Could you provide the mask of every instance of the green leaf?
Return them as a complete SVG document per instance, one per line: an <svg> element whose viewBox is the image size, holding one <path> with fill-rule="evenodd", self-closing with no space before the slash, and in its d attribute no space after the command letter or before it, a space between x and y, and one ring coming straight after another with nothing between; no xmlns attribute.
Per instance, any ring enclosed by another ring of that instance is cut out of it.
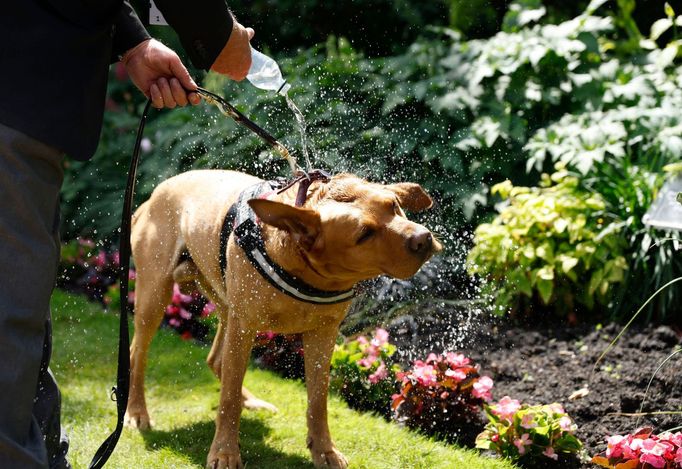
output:
<svg viewBox="0 0 682 469"><path fill-rule="evenodd" d="M554 286L553 281L549 280L545 280L538 278L536 285L538 291L544 304L548 305L551 299L553 291Z"/></svg>

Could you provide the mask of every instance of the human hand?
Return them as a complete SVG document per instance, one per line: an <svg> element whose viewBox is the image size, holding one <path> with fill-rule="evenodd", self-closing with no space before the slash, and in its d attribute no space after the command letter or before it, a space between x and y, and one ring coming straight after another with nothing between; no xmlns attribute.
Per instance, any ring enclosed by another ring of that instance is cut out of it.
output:
<svg viewBox="0 0 682 469"><path fill-rule="evenodd" d="M151 39L139 44L125 53L121 59L132 81L143 94L152 100L152 105L157 108L173 108L177 106L186 106L189 102L193 105L199 104L201 100L198 94L189 91L196 90L197 86L176 53L158 41Z"/></svg>
<svg viewBox="0 0 682 469"><path fill-rule="evenodd" d="M231 34L225 46L212 65L211 70L218 72L236 81L240 81L245 78L251 65L251 50L249 41L252 39L255 33L252 28L246 28L235 20Z"/></svg>

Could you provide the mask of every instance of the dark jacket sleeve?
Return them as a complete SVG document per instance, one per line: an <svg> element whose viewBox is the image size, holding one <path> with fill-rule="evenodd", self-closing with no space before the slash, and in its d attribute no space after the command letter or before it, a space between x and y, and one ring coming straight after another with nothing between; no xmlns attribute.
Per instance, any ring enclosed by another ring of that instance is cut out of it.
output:
<svg viewBox="0 0 682 469"><path fill-rule="evenodd" d="M145 40L150 38L150 36L136 14L134 10L128 1L124 1L121 9L114 22L114 27L112 49L112 62L117 62L124 53Z"/></svg>
<svg viewBox="0 0 682 469"><path fill-rule="evenodd" d="M231 34L234 20L224 0L195 0L191 2L179 0L154 0L157 6L170 26L178 33L182 44L194 65L198 68L209 70L227 42Z"/></svg>

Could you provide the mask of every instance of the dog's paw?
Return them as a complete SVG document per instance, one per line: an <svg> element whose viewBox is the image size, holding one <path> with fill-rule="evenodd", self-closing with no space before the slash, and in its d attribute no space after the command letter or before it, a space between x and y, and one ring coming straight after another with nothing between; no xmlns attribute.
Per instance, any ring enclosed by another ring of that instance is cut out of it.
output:
<svg viewBox="0 0 682 469"><path fill-rule="evenodd" d="M207 460L206 469L243 469L244 467L242 462L240 453L238 452L219 452L215 454L209 454Z"/></svg>
<svg viewBox="0 0 682 469"><path fill-rule="evenodd" d="M147 430L151 428L153 423L150 418L148 412L145 410L136 411L128 410L127 409L124 420L124 424L128 427L137 429L142 430Z"/></svg>
<svg viewBox="0 0 682 469"><path fill-rule="evenodd" d="M332 445L331 448L323 449L316 449L316 446L309 441L309 447L315 468L344 469L348 467L348 461L342 453Z"/></svg>
<svg viewBox="0 0 682 469"><path fill-rule="evenodd" d="M250 410L265 410L269 411L273 413L278 413L278 408L272 404L263 400L253 397L243 400L243 408Z"/></svg>

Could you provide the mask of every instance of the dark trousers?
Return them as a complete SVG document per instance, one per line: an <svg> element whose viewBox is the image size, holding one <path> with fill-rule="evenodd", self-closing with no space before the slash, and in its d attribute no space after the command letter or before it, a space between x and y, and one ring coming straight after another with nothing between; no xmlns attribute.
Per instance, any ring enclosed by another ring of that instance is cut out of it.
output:
<svg viewBox="0 0 682 469"><path fill-rule="evenodd" d="M59 258L59 193L63 178L62 153L0 123L0 468L6 469L59 468L68 467L65 458L68 443L61 434L59 420L60 396L55 380L48 367L51 353L51 335L49 301L55 280Z"/></svg>

